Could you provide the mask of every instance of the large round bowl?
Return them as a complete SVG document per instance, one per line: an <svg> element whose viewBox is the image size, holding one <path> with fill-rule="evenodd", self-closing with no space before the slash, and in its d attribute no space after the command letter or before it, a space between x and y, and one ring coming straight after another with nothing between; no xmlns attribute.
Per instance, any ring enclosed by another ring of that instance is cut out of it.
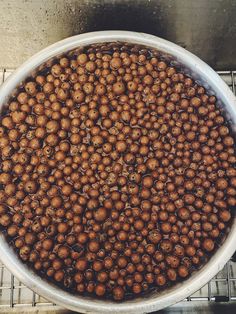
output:
<svg viewBox="0 0 236 314"><path fill-rule="evenodd" d="M120 303L116 303L111 301L106 301L70 294L42 279L21 262L15 253L9 246L4 237L0 235L0 257L2 261L11 272L23 283L38 294L55 303L71 310L85 313L144 313L156 311L180 301L192 294L204 285L223 268L225 264L234 253L236 240L236 218L234 217L231 228L225 240L206 265L196 272L188 279L160 293L151 292L148 296L138 298ZM172 61L172 64L180 66L185 73L190 75L211 92L217 96L219 104L225 108L226 116L231 122L234 130L236 123L236 99L228 87L217 74L208 65L192 54L184 49L170 42L151 35L140 33L121 31L101 31L74 36L56 43L36 54L15 71L5 82L0 89L0 109L6 103L9 96L22 81L42 64L46 61L56 56L80 46L84 46L97 43L119 41L142 45L158 49L164 53L168 59Z"/></svg>

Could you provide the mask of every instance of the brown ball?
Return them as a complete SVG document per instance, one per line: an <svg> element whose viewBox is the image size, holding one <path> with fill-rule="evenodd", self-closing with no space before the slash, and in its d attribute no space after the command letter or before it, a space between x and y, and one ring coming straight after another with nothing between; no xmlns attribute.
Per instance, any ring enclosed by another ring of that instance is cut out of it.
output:
<svg viewBox="0 0 236 314"><path fill-rule="evenodd" d="M182 265L180 267L179 265L178 271L178 275L183 278L187 277L189 274L189 272L186 266Z"/></svg>
<svg viewBox="0 0 236 314"><path fill-rule="evenodd" d="M88 247L89 251L94 252L92 253L97 253L99 251L100 247L99 242L95 240L93 240L88 243Z"/></svg>
<svg viewBox="0 0 236 314"><path fill-rule="evenodd" d="M125 85L121 82L117 82L113 84L113 91L115 95L122 95L125 91Z"/></svg>
<svg viewBox="0 0 236 314"><path fill-rule="evenodd" d="M219 213L219 215L220 219L224 222L228 222L231 218L231 213L227 210L221 210Z"/></svg>
<svg viewBox="0 0 236 314"><path fill-rule="evenodd" d="M166 279L164 275L160 274L156 276L156 284L159 286L164 286L166 283Z"/></svg>
<svg viewBox="0 0 236 314"><path fill-rule="evenodd" d="M97 209L94 213L94 217L96 221L101 222L105 220L107 216L107 210L103 207L101 207Z"/></svg>
<svg viewBox="0 0 236 314"><path fill-rule="evenodd" d="M205 250L209 252L213 251L215 246L213 240L209 238L206 239L205 238L202 245Z"/></svg>
<svg viewBox="0 0 236 314"><path fill-rule="evenodd" d="M119 301L123 299L124 297L124 291L122 287L118 286L114 288L113 291L112 290L114 300Z"/></svg>
<svg viewBox="0 0 236 314"><path fill-rule="evenodd" d="M80 271L85 271L87 267L87 262L85 258L81 258L79 259L78 259L75 265L75 268Z"/></svg>

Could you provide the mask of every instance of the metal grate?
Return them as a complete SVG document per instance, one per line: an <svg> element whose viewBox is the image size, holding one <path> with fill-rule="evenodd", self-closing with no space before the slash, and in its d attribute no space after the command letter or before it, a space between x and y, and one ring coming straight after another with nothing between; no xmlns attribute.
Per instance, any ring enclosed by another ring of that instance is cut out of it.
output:
<svg viewBox="0 0 236 314"><path fill-rule="evenodd" d="M60 307L56 306L29 289L20 282L6 269L4 265L0 264L0 312L9 313L11 308L18 308L17 312L20 311L20 308L28 311L29 309L42 310L52 311L56 313L63 311ZM216 302L228 302L236 304L236 258L228 262L222 271L221 271L206 285L198 291L178 304L177 306L183 308L190 301L199 301L211 303ZM223 79L229 86L235 94L236 92L236 71L222 71L218 72ZM14 70L7 69L0 69L0 85Z"/></svg>

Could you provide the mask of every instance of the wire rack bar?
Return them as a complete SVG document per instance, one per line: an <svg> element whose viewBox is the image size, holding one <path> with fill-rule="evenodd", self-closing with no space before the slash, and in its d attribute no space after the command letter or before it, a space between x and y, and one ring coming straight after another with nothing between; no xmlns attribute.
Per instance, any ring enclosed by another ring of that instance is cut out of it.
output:
<svg viewBox="0 0 236 314"><path fill-rule="evenodd" d="M7 270L5 266L0 264L0 312L5 313L6 308L10 309L11 308L25 308L23 309L35 308L35 312L39 308L47 308L47 312L51 310L55 313L56 310L61 312L61 308L50 302L49 302L28 288L20 282ZM191 296L188 297L178 304L180 307L184 303L193 301L206 302L236 302L236 262L230 261L226 265L223 270L218 273L209 283ZM220 71L218 73L229 86L235 95L236 92L236 71ZM0 69L0 85L14 71L11 69Z"/></svg>

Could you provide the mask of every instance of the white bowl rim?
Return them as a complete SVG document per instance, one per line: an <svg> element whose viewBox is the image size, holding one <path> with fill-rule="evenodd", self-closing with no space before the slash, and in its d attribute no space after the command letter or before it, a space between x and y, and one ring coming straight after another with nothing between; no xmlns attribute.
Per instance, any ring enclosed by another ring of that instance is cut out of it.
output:
<svg viewBox="0 0 236 314"><path fill-rule="evenodd" d="M73 295L59 288L54 286L42 279L19 260L2 235L0 237L0 258L9 270L22 282L31 289L43 297L71 310L85 313L140 313L156 311L180 301L192 294L203 286L220 271L235 251L236 235L236 217L234 219L232 227L225 241L205 266L194 274L187 280L175 286L163 293L136 299L119 303L106 300L98 300L77 295ZM155 48L166 52L176 57L189 67L194 70L210 84L218 96L226 106L228 111L232 114L233 121L236 122L236 100L233 94L229 88L212 68L197 57L183 48L166 40L148 34L117 30L119 31L103 31L87 33L67 38L48 47L36 54L19 67L3 84L0 88L0 107L4 105L10 93L36 68L50 58L78 47L97 43L117 41L133 43Z"/></svg>

